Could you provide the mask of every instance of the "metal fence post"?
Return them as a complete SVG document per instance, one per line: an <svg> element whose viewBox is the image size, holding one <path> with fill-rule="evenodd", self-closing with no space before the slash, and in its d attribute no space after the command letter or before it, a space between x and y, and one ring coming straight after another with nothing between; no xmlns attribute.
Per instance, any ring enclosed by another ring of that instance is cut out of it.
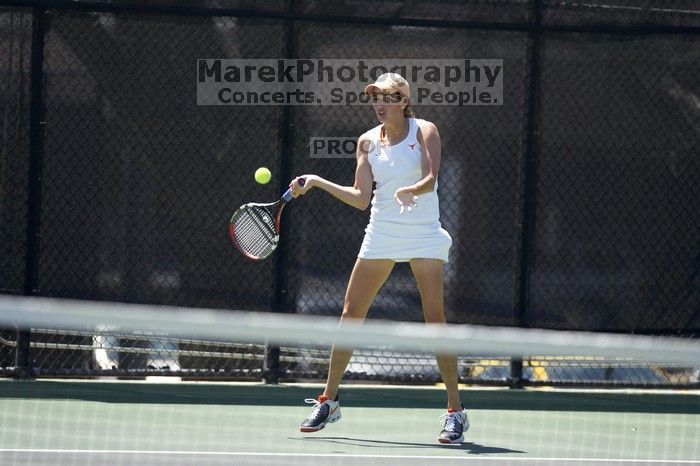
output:
<svg viewBox="0 0 700 466"><path fill-rule="evenodd" d="M24 294L29 295L37 294L38 290L41 220L43 149L43 78L44 40L46 25L46 12L40 8L34 8L33 13L30 80L30 145L29 176L26 271ZM20 378L31 378L33 374L30 356L30 329L20 328L17 333L17 344L15 377Z"/></svg>
<svg viewBox="0 0 700 466"><path fill-rule="evenodd" d="M289 312L289 301L287 290L288 283L287 279L289 262L286 245L288 236L287 230L284 226L286 222L282 217L281 237L276 257L275 271L273 312ZM282 116L280 124L281 153L280 170L280 193L288 188L288 184L293 172L293 149L294 140L292 116L292 110L289 105L285 105L282 110ZM279 382L280 370L279 366L280 350L279 346L266 346L263 374L263 379L266 383L275 384ZM293 19L285 19L286 33L286 43L285 58L295 58L296 54L295 35L295 24ZM292 1L289 6L290 13L294 14L294 2Z"/></svg>
<svg viewBox="0 0 700 466"><path fill-rule="evenodd" d="M539 84L541 68L542 27L541 20L541 0L533 0L533 24L528 34L531 42L531 47L529 52L530 74L528 85L528 100L525 151L522 168L523 172L523 200L520 238L521 238L519 274L519 291L516 316L519 327L529 327L528 319L530 291L530 282L532 270L532 256L533 240L536 218L537 158ZM511 358L508 386L512 388L522 388L526 382L523 373L523 358Z"/></svg>

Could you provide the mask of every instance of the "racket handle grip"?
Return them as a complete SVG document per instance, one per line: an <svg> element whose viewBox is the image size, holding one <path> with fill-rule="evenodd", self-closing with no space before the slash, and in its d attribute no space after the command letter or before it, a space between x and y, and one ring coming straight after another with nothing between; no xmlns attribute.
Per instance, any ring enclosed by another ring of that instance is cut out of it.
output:
<svg viewBox="0 0 700 466"><path fill-rule="evenodd" d="M291 188L289 188L283 195L282 197L285 202L289 202L293 199L292 192ZM304 186L306 181L303 177L298 179L298 182L300 186Z"/></svg>

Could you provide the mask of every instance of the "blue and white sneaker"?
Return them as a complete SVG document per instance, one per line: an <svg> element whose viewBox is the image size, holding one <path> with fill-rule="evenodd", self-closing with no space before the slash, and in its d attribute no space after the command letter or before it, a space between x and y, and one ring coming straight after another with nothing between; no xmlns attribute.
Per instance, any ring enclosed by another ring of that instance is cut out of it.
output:
<svg viewBox="0 0 700 466"><path fill-rule="evenodd" d="M448 409L448 412L441 416L440 420L443 424L443 429L440 433L438 440L440 443L447 444L453 444L462 443L464 440L464 433L468 430L470 426L466 411L457 411L452 409Z"/></svg>
<svg viewBox="0 0 700 466"><path fill-rule="evenodd" d="M328 399L328 397L321 395L318 400L310 399L306 399L305 402L310 404L314 404L314 409L311 414L302 424L299 431L308 433L312 432L316 432L324 428L327 423L332 423L341 419L341 415L339 403L336 397L335 401Z"/></svg>

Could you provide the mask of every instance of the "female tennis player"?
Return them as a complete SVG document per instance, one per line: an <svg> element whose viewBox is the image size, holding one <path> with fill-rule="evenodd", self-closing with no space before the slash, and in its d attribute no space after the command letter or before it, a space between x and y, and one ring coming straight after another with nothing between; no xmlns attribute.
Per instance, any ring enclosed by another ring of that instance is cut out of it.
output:
<svg viewBox="0 0 700 466"><path fill-rule="evenodd" d="M371 203L371 216L346 292L341 322L364 319L374 298L397 262L408 262L417 282L426 323L446 323L443 299L443 264L447 262L452 239L440 224L437 190L441 153L441 140L434 123L415 118L410 108L410 85L400 74L386 73L365 88L365 93L373 98L373 107L380 124L361 136L358 141L355 182L353 186L341 186L313 174L302 175L306 183L302 186L295 177L290 186L295 197L319 187L345 203L363 210ZM301 432L315 432L342 418L337 394L341 379L352 356L352 350L333 347L326 386L322 396L305 401L314 404L313 412L301 425ZM437 354L437 363L447 390L447 409L438 441L442 443L461 443L469 423L458 393L457 357L450 354ZM373 180L377 186L372 197Z"/></svg>

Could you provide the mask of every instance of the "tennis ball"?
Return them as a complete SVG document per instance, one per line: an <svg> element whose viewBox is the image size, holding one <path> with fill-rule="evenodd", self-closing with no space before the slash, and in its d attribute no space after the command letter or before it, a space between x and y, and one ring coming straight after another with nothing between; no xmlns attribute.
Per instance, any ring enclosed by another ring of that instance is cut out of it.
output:
<svg viewBox="0 0 700 466"><path fill-rule="evenodd" d="M269 182L271 178L271 173L269 169L265 167L260 167L255 171L255 175L254 175L256 182L260 183L261 184L265 184Z"/></svg>

